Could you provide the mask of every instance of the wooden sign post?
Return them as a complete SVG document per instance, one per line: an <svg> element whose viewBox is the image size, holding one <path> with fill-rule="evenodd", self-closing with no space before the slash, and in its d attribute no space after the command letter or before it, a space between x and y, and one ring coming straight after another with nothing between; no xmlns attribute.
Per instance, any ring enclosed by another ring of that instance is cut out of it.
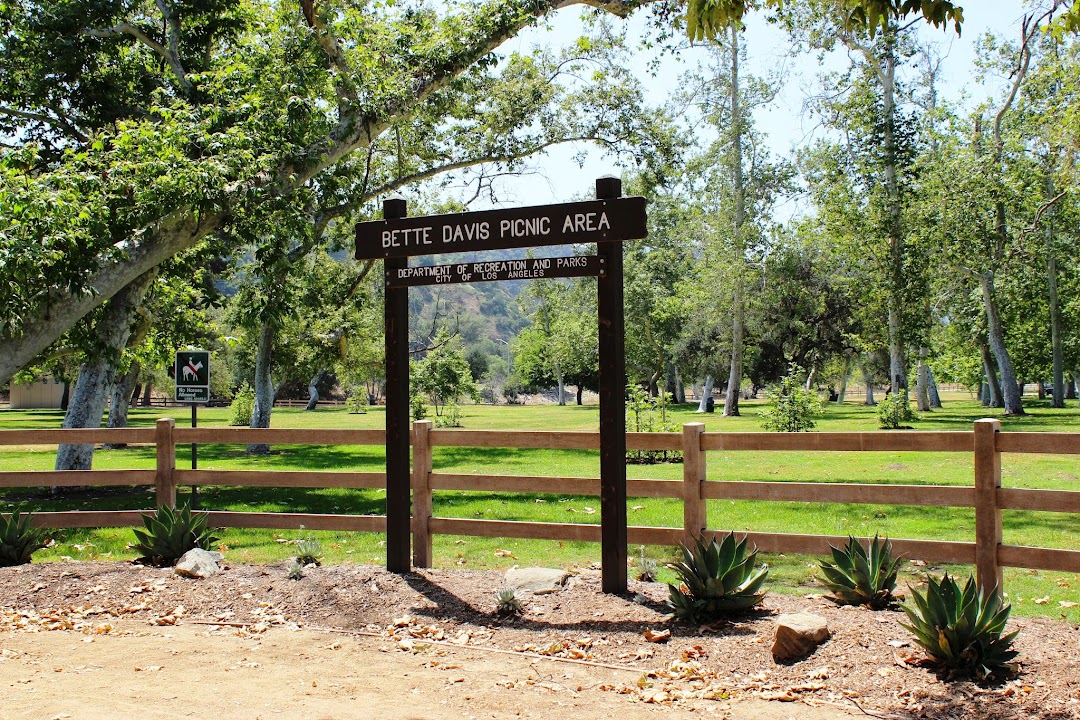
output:
<svg viewBox="0 0 1080 720"><path fill-rule="evenodd" d="M387 569L398 573L411 571L410 526L408 286L558 277L598 276L601 478L602 582L605 593L627 592L627 543L623 265L622 241L647 237L645 198L621 196L621 181L611 176L596 180L596 200L541 206L433 216L407 217L407 203L399 197L383 201L383 220L356 224L356 259L384 259L385 291L387 526ZM597 243L597 255L409 267L408 256L559 245L574 243Z"/></svg>

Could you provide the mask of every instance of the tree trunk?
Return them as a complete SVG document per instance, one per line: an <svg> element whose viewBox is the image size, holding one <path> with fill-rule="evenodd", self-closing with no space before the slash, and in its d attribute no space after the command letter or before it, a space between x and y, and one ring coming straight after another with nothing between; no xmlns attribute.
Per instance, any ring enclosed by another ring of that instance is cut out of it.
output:
<svg viewBox="0 0 1080 720"><path fill-rule="evenodd" d="M320 396L317 386L323 379L327 372L325 369L320 369L310 381L308 386L309 396L309 400L304 411L310 411L316 409Z"/></svg>
<svg viewBox="0 0 1080 720"><path fill-rule="evenodd" d="M565 397L565 388L564 375L560 365L557 363L554 370L557 382L558 400L558 404L561 406L565 406L566 402Z"/></svg>
<svg viewBox="0 0 1080 720"><path fill-rule="evenodd" d="M144 386L141 402L142 407L150 407L152 403L152 382L148 379Z"/></svg>
<svg viewBox="0 0 1080 720"><path fill-rule="evenodd" d="M849 356L845 356L843 360L840 382L840 385L837 398L837 403L842 405L845 401L847 386L850 373L851 358Z"/></svg>
<svg viewBox="0 0 1080 720"><path fill-rule="evenodd" d="M1054 209L1050 208L1051 217L1047 220L1046 228L1048 294L1051 336L1052 370L1052 380L1053 392L1050 408L1065 408L1064 365L1060 304L1058 288L1056 257L1053 248L1053 224L1052 220ZM1054 188L1053 180L1048 176L1048 189L1052 192Z"/></svg>
<svg viewBox="0 0 1080 720"><path fill-rule="evenodd" d="M677 366L675 366L674 369L675 389L674 396L674 401L678 404L686 404L686 394L684 381Z"/></svg>
<svg viewBox="0 0 1080 720"><path fill-rule="evenodd" d="M131 395L129 399L129 405L133 407L138 405L138 402L140 398L143 386L142 383L136 382L132 391Z"/></svg>
<svg viewBox="0 0 1080 720"><path fill-rule="evenodd" d="M899 180L899 149L895 131L896 119L895 81L897 61L895 50L896 34L891 22L884 32L884 50L879 74L882 84L884 183L887 199L888 279L888 334L890 361L890 389L895 394L907 389L907 368L903 342L904 309L903 296L905 285L904 267L905 247L901 216L902 201Z"/></svg>
<svg viewBox="0 0 1080 720"><path fill-rule="evenodd" d="M100 428L106 402L116 378L115 362L127 345L138 310L156 273L152 271L143 275L114 295L94 329L102 349L81 365L78 378L61 428ZM91 470L94 448L93 444L62 444L58 446L55 470Z"/></svg>
<svg viewBox="0 0 1080 720"><path fill-rule="evenodd" d="M579 407L583 405L583 393L584 387L580 382L576 387L576 403Z"/></svg>
<svg viewBox="0 0 1080 720"><path fill-rule="evenodd" d="M729 101L730 107L732 147L731 165L734 200L734 261L735 273L733 293L732 334L732 348L726 397L723 415L729 417L740 416L739 402L743 369L744 338L745 294L743 271L745 262L745 249L743 239L743 227L745 223L745 199L742 151L743 129L739 79L739 28L734 22L729 28L731 57L730 62Z"/></svg>
<svg viewBox="0 0 1080 720"><path fill-rule="evenodd" d="M114 385L109 404L109 412L107 424L107 428L127 428L128 412L133 394L133 389L136 385L142 367L138 360L132 360L126 374ZM117 449L126 447L126 443L110 443L104 445L103 449Z"/></svg>
<svg viewBox="0 0 1080 720"><path fill-rule="evenodd" d="M990 407L999 408L1005 406L1001 396L1000 386L995 369L993 357L989 348L985 343L980 343L980 351L986 377L987 397L983 404Z"/></svg>
<svg viewBox="0 0 1080 720"><path fill-rule="evenodd" d="M696 412L703 413L706 411L706 407L707 399L711 397L712 395L714 381L711 375L706 375L703 384L701 394L699 401L699 406Z"/></svg>
<svg viewBox="0 0 1080 720"><path fill-rule="evenodd" d="M275 337L275 330L270 323L264 322L261 327L256 358L255 383L255 401L250 426L252 428L269 428L275 393L276 394L271 374L272 350ZM247 454L269 454L271 447L267 444L250 444L247 449Z"/></svg>
<svg viewBox="0 0 1080 720"><path fill-rule="evenodd" d="M71 385L70 381L64 381L60 405L60 409L67 411L70 405Z"/></svg>
<svg viewBox="0 0 1080 720"><path fill-rule="evenodd" d="M929 367L925 361L929 351L924 347L920 347L918 352L919 354L919 361L917 373L916 396L917 411L929 411L931 408L929 393Z"/></svg>
<svg viewBox="0 0 1080 720"><path fill-rule="evenodd" d="M939 389L933 374L932 370L928 365L927 370L928 388L930 403L930 407L934 409L938 409L942 408L942 403L939 392Z"/></svg>
<svg viewBox="0 0 1080 720"><path fill-rule="evenodd" d="M868 406L876 405L873 389L873 382L867 366L863 364L862 369L865 387L865 397L864 404Z"/></svg>
<svg viewBox="0 0 1080 720"><path fill-rule="evenodd" d="M1006 346L1003 325L996 303L993 275L985 273L980 276L984 306L987 316L987 326L988 342L996 360L1003 389L1005 415L1024 415L1024 411L1012 362Z"/></svg>
<svg viewBox="0 0 1080 720"><path fill-rule="evenodd" d="M1065 399L1077 400L1077 382L1080 378L1080 374L1074 373L1069 378L1066 387Z"/></svg>

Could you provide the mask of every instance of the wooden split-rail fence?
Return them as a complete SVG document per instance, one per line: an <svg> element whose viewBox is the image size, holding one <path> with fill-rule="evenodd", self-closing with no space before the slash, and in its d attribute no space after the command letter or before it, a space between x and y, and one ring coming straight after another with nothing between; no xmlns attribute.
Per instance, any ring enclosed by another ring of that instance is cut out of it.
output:
<svg viewBox="0 0 1080 720"><path fill-rule="evenodd" d="M702 423L685 424L681 433L627 433L628 450L683 452L683 480L627 480L627 497L682 499L683 527L627 527L628 544L675 545L708 530L708 500L754 500L975 508L975 527L972 541L891 539L897 553L932 563L973 563L981 587L1001 586L1002 567L1080 572L1080 550L1007 545L1002 543L1002 510L1080 513L1080 491L1003 488L1000 456L1004 453L1080 454L1080 433L1001 432L998 420L978 420L971 431L901 432L746 433L706 432ZM157 468L141 470L41 471L0 471L0 487L155 486L157 506L175 504L177 486L213 486L384 489L388 481L384 472L296 471L184 469L176 467L176 447L181 444L245 444L385 445L385 433L381 430L178 427L167 417L148 429L0 430L0 446L72 443L119 443L155 445ZM433 517L433 493L441 491L474 491L568 495L599 495L601 482L598 478L499 476L433 472L433 449L441 447L573 449L596 450L601 446L598 432L498 431L433 429L429 421L418 421L412 427L411 524L414 566L427 567L432 564L432 537L436 534L601 542L601 525ZM713 451L886 452L892 451L961 453L974 456L974 478L971 486L706 480L708 454ZM207 511L208 523L215 527L386 532L387 516L266 512ZM54 528L138 526L147 510L38 512L33 515L35 525ZM746 536L764 552L824 554L845 537L783 533L747 532Z"/></svg>

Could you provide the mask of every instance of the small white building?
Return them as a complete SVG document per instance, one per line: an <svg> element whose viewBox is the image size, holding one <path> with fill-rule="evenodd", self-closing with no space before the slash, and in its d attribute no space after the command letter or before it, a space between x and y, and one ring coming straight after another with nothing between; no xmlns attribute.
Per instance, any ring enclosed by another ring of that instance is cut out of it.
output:
<svg viewBox="0 0 1080 720"><path fill-rule="evenodd" d="M30 384L12 383L10 387L10 409L48 408L53 409L60 409L63 392L63 383L57 381L50 375L40 377L36 382Z"/></svg>

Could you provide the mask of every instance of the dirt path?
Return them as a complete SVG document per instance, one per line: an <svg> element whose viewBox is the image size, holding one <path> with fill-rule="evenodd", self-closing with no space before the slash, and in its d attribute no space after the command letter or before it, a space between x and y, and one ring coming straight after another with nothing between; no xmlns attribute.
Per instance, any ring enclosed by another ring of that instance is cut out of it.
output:
<svg viewBox="0 0 1080 720"><path fill-rule="evenodd" d="M275 629L254 637L192 624L152 629L141 623L122 623L109 635L88 636L77 632L0 632L0 683L4 720L43 719L101 720L128 717L149 720L181 718L305 718L311 720L364 717L373 720L497 719L554 717L583 718L617 717L628 720L689 715L737 720L845 720L853 716L839 708L786 704L749 699L732 702L698 701L673 708L631 701L628 697L597 689L605 683L625 683L636 678L624 671L459 648L438 648L422 655L385 651L386 640L315 631Z"/></svg>

